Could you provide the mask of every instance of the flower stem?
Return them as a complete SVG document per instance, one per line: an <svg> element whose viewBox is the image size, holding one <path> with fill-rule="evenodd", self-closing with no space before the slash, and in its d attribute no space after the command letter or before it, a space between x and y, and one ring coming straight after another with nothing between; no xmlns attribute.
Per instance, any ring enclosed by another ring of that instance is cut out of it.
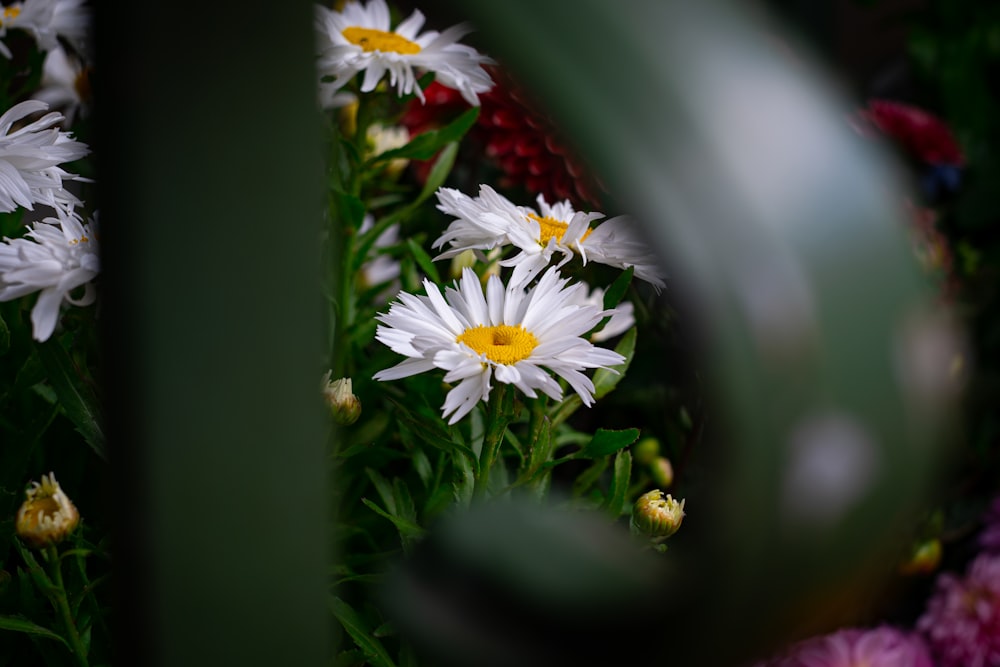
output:
<svg viewBox="0 0 1000 667"><path fill-rule="evenodd" d="M51 574L53 585L50 598L57 611L60 615L65 629L66 637L77 661L81 667L88 667L87 650L81 639L72 616L63 580L61 562L57 548L53 545L47 545L45 554L52 570Z"/></svg>
<svg viewBox="0 0 1000 667"><path fill-rule="evenodd" d="M497 458L507 425L511 417L510 411L507 405L507 385L498 382L487 404L487 417L484 438L480 456L478 469L475 479L474 497L481 498L485 495L489 482L490 472Z"/></svg>

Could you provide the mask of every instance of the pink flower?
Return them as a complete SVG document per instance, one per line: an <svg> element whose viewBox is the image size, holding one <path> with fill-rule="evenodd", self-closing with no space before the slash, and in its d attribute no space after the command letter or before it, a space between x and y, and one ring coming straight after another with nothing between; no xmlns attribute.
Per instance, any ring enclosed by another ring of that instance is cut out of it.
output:
<svg viewBox="0 0 1000 667"><path fill-rule="evenodd" d="M934 667L927 647L919 636L888 626L881 626L873 629L850 628L841 630L824 636L808 639L793 646L785 656L764 664L770 667Z"/></svg>
<svg viewBox="0 0 1000 667"><path fill-rule="evenodd" d="M941 667L1000 667L1000 555L980 554L970 565L964 579L948 572L939 576L934 594L929 601L926 611L917 622L917 629L926 635Z"/></svg>

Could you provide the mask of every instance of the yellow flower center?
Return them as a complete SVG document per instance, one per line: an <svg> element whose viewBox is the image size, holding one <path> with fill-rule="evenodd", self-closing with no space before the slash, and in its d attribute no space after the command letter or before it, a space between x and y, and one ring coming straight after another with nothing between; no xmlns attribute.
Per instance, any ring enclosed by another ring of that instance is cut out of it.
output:
<svg viewBox="0 0 1000 667"><path fill-rule="evenodd" d="M466 330L457 338L457 342L463 343L478 353L485 354L487 358L498 364L512 365L529 357L534 348L538 345L537 338L523 327L506 325L488 326L481 325Z"/></svg>
<svg viewBox="0 0 1000 667"><path fill-rule="evenodd" d="M16 18L21 12L21 7L18 5L13 6L5 7L2 14L2 19L7 20Z"/></svg>
<svg viewBox="0 0 1000 667"><path fill-rule="evenodd" d="M539 243L542 247L546 247L551 238L555 238L557 242L561 242L563 236L568 228L568 224L557 220L549 216L541 217L533 213L527 216L539 223L540 231ZM583 242L590 234L593 229L588 229L579 240Z"/></svg>
<svg viewBox="0 0 1000 667"><path fill-rule="evenodd" d="M342 35L351 43L361 47L366 52L378 51L387 52L393 52L406 55L418 54L421 50L421 46L395 33L374 29L352 26L343 30Z"/></svg>

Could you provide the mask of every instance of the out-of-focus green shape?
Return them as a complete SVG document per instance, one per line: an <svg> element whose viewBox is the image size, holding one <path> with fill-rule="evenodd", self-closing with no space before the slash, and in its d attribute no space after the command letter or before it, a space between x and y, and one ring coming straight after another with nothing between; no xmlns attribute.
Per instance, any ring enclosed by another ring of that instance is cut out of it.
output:
<svg viewBox="0 0 1000 667"><path fill-rule="evenodd" d="M713 495L688 503L687 541L670 546L680 579L664 581L664 642L676 664L722 664L787 633L807 633L858 620L853 614L885 571L898 527L905 531L931 463L952 382L947 370L955 355L954 336L931 313L930 298L915 266L904 231L903 194L895 189L892 169L849 127L849 107L833 97L790 38L742 5L715 1L651 0L460 3L479 28L483 43L540 97L560 128L590 157L618 202L639 217L665 256L671 291L689 289L709 332L705 347L718 393L712 419L720 453L711 472ZM706 632L735 641L709 644L687 641Z"/></svg>
<svg viewBox="0 0 1000 667"><path fill-rule="evenodd" d="M109 453L115 475L105 487L115 515L114 556L116 663L157 666L327 664L331 616L327 605L329 525L322 400L319 393L323 354L319 232L323 203L321 122L316 107L312 3L299 1L272 8L210 4L189 15L164 0L141 2L95 2L99 78L95 78L95 121L100 132L95 148L101 191L102 277Z"/></svg>

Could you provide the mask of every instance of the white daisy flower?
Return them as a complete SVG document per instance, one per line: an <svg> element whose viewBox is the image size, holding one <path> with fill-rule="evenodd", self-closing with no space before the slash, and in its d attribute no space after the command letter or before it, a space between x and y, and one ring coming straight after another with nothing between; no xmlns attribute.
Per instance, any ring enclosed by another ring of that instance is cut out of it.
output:
<svg viewBox="0 0 1000 667"><path fill-rule="evenodd" d="M415 296L402 291L387 313L378 316L377 339L408 359L373 376L377 381L398 379L437 368L447 371L444 381L458 384L448 393L442 411L452 425L470 412L479 400L488 401L492 378L515 387L534 399L537 390L556 400L562 400L562 389L545 368L567 381L586 405L593 405L594 383L580 371L590 368L606 368L623 363L625 358L612 351L596 347L581 337L611 311L579 303L584 284L569 285L554 268L547 271L534 287L526 290L512 283L505 287L498 276L490 276L484 297L482 284L473 270L466 268L455 288L445 288L444 296L430 280L423 281L428 296Z"/></svg>
<svg viewBox="0 0 1000 667"><path fill-rule="evenodd" d="M0 37L3 37L8 29L19 29L31 33L42 51L49 51L59 47L59 37L66 39L80 55L87 55L89 50L88 39L91 20L91 12L84 4L84 0L26 0L22 2L16 2L4 7L0 21ZM8 48L0 41L0 53L10 58L11 54Z"/></svg>
<svg viewBox="0 0 1000 667"><path fill-rule="evenodd" d="M90 95L89 70L79 59L68 55L62 48L55 48L47 53L43 65L41 87L31 98L47 103L50 108L60 110L64 116L63 127L71 126L77 113L86 118L89 108Z"/></svg>
<svg viewBox="0 0 1000 667"><path fill-rule="evenodd" d="M365 5L351 1L339 12L317 5L316 23L318 34L318 69L321 77L332 76L334 81L320 85L339 90L359 73L365 72L360 92L371 92L387 72L390 85L395 86L399 95L414 93L423 101L423 93L417 82L416 70L435 72L435 79L444 86L458 90L470 104L479 106L478 94L491 90L493 83L482 65L494 62L470 47L456 42L471 30L463 24L456 25L441 33L434 31L419 32L425 20L421 11L415 11L394 29L390 30L390 12L384 0L371 0Z"/></svg>
<svg viewBox="0 0 1000 667"><path fill-rule="evenodd" d="M85 180L62 169L56 165L78 159L89 153L89 148L81 142L73 140L70 134L59 130L63 117L60 113L52 112L13 131L13 125L27 116L48 109L47 103L36 100L28 100L15 105L0 117L0 212L12 212L19 206L32 210L36 203L59 209L71 209L81 202L63 187L63 180Z"/></svg>
<svg viewBox="0 0 1000 667"><path fill-rule="evenodd" d="M602 342L615 337L627 331L635 325L634 312L634 305L628 301L622 301L613 309L609 320L602 329L591 334L588 338L593 342ZM605 290L601 288L594 288L588 295L586 291L580 293L581 300L578 302L583 305L590 305L603 308Z"/></svg>
<svg viewBox="0 0 1000 667"><path fill-rule="evenodd" d="M449 243L452 247L434 259L450 258L466 250L486 250L511 243L521 250L519 254L500 263L504 266L514 266L511 282L525 284L548 265L557 252L563 256L556 267L560 267L578 253L585 264L589 260L620 268L634 267L636 276L652 284L659 291L664 284L649 244L638 237L632 221L624 216L609 219L592 228L590 223L605 217L601 212L576 212L568 200L550 206L540 194L537 199L539 210L517 206L488 186L480 185L480 196L473 198L451 188L440 188L437 193L439 210L456 218L434 243L434 249Z"/></svg>
<svg viewBox="0 0 1000 667"><path fill-rule="evenodd" d="M96 291L91 281L99 274L99 259L95 223L85 224L73 213L60 212L59 218L50 218L34 223L24 238L4 238L0 246L0 301L8 301L36 292L40 292L32 311L33 337L39 341L46 341L54 331L63 300L78 307L92 304L96 297ZM82 286L83 293L75 297L70 294Z"/></svg>

